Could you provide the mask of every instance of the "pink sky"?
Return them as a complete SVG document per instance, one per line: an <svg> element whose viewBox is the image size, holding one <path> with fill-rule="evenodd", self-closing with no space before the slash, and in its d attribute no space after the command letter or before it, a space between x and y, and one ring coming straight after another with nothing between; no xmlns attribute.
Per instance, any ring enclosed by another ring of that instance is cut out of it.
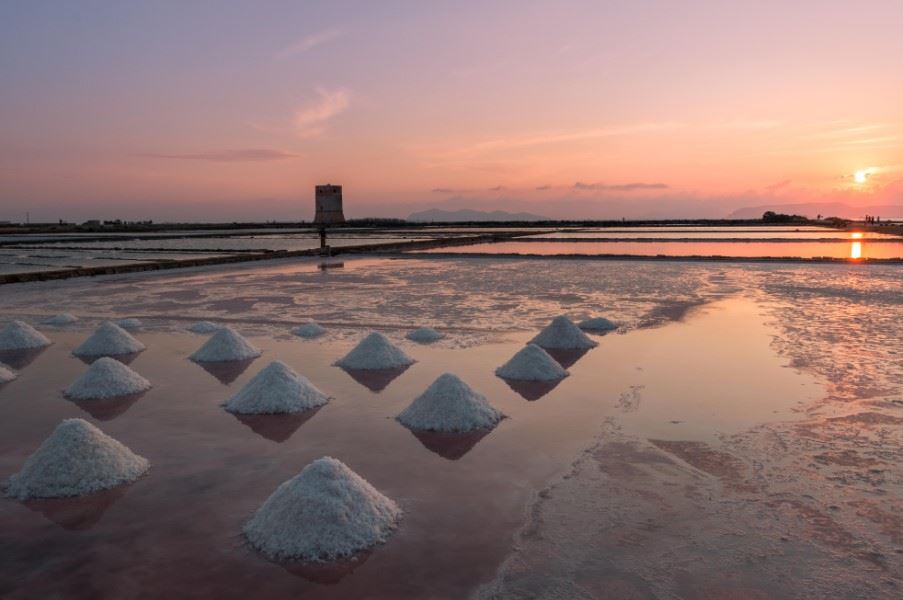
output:
<svg viewBox="0 0 903 600"><path fill-rule="evenodd" d="M169 220L290 220L311 218L313 185L343 183L348 216L400 216L429 207L524 210L554 217L725 216L740 207L835 202L859 208L903 204L903 4L896 2L558 2L354 3L154 3L136 7L87 2L70 7L4 3L0 13L0 219L21 220L27 210L34 220L113 218Z"/></svg>

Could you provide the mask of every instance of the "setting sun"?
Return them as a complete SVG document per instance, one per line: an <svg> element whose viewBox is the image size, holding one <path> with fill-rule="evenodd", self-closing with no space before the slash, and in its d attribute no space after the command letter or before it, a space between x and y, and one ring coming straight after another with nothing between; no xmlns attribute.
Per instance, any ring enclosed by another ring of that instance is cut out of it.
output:
<svg viewBox="0 0 903 600"><path fill-rule="evenodd" d="M860 184L865 183L870 175L870 171L867 169L862 169L864 170L859 170L854 173L854 179L855 183Z"/></svg>

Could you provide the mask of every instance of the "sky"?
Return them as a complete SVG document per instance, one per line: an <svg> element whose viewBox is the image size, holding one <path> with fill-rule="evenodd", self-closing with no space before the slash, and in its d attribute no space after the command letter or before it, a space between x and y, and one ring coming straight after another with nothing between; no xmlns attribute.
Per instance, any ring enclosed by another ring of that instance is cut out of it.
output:
<svg viewBox="0 0 903 600"><path fill-rule="evenodd" d="M8 0L0 4L0 220L46 221L124 218L160 221L311 220L314 184L343 184L346 217L403 216L429 208L526 211L555 218L724 217L740 209L808 205L801 212L888 211L903 200L903 1L867 1L515 1L133 2L40 2Z"/></svg>

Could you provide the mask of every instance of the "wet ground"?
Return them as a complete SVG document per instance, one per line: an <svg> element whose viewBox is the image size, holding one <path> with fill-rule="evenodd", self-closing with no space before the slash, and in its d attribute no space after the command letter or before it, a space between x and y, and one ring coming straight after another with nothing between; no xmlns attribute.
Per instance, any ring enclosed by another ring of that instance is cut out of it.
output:
<svg viewBox="0 0 903 600"><path fill-rule="evenodd" d="M4 358L21 369L19 379L0 388L0 479L12 474L63 417L87 418L153 462L150 474L130 486L81 500L0 503L0 595L11 597L286 597L457 598L469 596L585 598L895 598L901 590L901 452L903 424L900 270L889 267L595 263L533 260L354 260L323 270L314 262L7 286L1 315L37 318L65 309L85 318L75 327L47 331L55 345L31 356ZM406 517L390 542L355 560L319 568L269 563L244 546L240 525L277 485L323 454L338 457L403 506ZM130 364L155 385L146 395L100 406L70 403L60 393L86 366L69 354L102 316L140 316L147 326L136 334L149 347ZM572 375L551 389L511 387L492 373L549 319L563 312L575 317L605 314L624 325L583 356L566 356ZM493 432L465 438L415 437L392 418L439 374L454 371L509 416ZM334 398L327 406L303 418L238 420L218 405L275 357L285 361ZM232 322L265 351L257 361L209 372L186 358L204 339L183 329L199 318ZM330 366L372 326L379 326L418 360L411 368L376 382ZM428 347L403 341L403 332L422 323L442 328L449 338ZM313 318L331 327L326 337L304 342L288 334L289 327Z"/></svg>

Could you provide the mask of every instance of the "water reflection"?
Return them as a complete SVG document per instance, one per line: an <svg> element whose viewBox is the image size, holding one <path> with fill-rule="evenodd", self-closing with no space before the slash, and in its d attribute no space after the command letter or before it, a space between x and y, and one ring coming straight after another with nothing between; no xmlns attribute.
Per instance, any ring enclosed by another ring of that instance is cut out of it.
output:
<svg viewBox="0 0 903 600"><path fill-rule="evenodd" d="M37 348L10 350L6 350L0 351L0 363L3 363L17 371L22 369L27 366L37 358L42 353L47 349L47 345L43 347Z"/></svg>
<svg viewBox="0 0 903 600"><path fill-rule="evenodd" d="M255 358L245 359L246 360L214 362L195 362L224 385L229 385L234 381L254 362Z"/></svg>
<svg viewBox="0 0 903 600"><path fill-rule="evenodd" d="M458 460L468 453L476 444L492 431L491 429L480 429L469 432L460 433L410 430L411 432L425 448L448 460Z"/></svg>
<svg viewBox="0 0 903 600"><path fill-rule="evenodd" d="M539 381L517 380L501 378L509 387L527 401L535 401L546 395L559 385L563 379L559 379L550 381Z"/></svg>
<svg viewBox="0 0 903 600"><path fill-rule="evenodd" d="M101 358L106 357L112 358L126 365L130 365L139 355L142 352L136 352L132 353L114 355L108 354L103 354L86 356L82 355L76 357L84 363L90 365Z"/></svg>
<svg viewBox="0 0 903 600"><path fill-rule="evenodd" d="M297 413L289 414L266 414L256 415L232 414L236 419L260 436L275 442L280 443L287 441L300 427L314 416L322 407L317 407Z"/></svg>
<svg viewBox="0 0 903 600"><path fill-rule="evenodd" d="M589 348L570 349L542 348L564 368L567 369L574 365L579 360L591 349Z"/></svg>
<svg viewBox="0 0 903 600"><path fill-rule="evenodd" d="M64 529L74 531L86 531L95 526L101 519L104 513L115 503L124 496L130 485L120 485L113 488L84 496L67 498L45 499L35 499L23 501L22 504L30 510L41 514L50 521L55 523Z"/></svg>
<svg viewBox="0 0 903 600"><path fill-rule="evenodd" d="M372 553L370 549L350 556L327 562L288 562L278 563L289 573L314 583L324 585L334 585L338 583L346 576L365 563Z"/></svg>
<svg viewBox="0 0 903 600"><path fill-rule="evenodd" d="M70 399L70 401L95 419L101 421L109 421L123 414L143 396L145 392L102 399Z"/></svg>
<svg viewBox="0 0 903 600"><path fill-rule="evenodd" d="M858 241L854 241L851 245L851 251L850 255L852 259L862 259L862 242Z"/></svg>
<svg viewBox="0 0 903 600"><path fill-rule="evenodd" d="M407 365L402 367L391 369L385 369L371 370L340 368L357 382L375 393L379 393L389 385L392 381L398 377L408 369L411 365Z"/></svg>

